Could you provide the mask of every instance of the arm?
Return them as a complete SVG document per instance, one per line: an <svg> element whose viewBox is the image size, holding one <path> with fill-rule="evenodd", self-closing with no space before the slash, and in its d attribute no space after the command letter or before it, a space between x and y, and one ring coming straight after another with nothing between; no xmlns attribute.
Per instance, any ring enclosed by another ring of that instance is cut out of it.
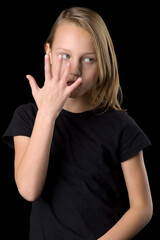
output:
<svg viewBox="0 0 160 240"><path fill-rule="evenodd" d="M34 201L41 194L45 181L47 173L48 167L50 148L54 130L55 121L61 110L65 102L73 90L78 87L81 82L81 78L77 79L75 83L70 86L66 86L66 80L68 76L70 68L70 62L66 67L65 71L61 74L62 57L60 56L57 61L57 66L52 77L52 74L49 57L47 55L45 58L45 82L43 88L39 88L35 80L32 76L28 75L27 77L29 81L32 90L32 94L38 107L38 110L33 129L31 137L18 136L14 137L15 151L15 180L19 191L22 196L26 199L30 201Z"/></svg>
<svg viewBox="0 0 160 240"><path fill-rule="evenodd" d="M101 237L97 240L129 240L133 238L150 220L152 216L153 209L152 208L152 201L151 196L148 179L144 163L142 150L137 155L126 161L122 163L122 168L127 188L129 197L130 207L129 209L115 225L106 233Z"/></svg>
<svg viewBox="0 0 160 240"><path fill-rule="evenodd" d="M43 188L47 172L49 160L49 155L51 142L53 134L55 122L48 119L40 113L38 112L36 117L34 126L31 138L23 136L18 136L14 137L15 153L15 180L19 191L22 196L29 201L34 201L40 194Z"/></svg>

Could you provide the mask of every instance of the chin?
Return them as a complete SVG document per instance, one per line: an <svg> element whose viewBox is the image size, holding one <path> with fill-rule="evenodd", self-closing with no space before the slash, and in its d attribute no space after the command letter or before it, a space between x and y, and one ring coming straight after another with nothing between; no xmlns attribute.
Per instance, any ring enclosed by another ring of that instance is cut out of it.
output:
<svg viewBox="0 0 160 240"><path fill-rule="evenodd" d="M75 89L71 94L69 97L70 98L77 98L86 97L88 95L89 91L88 89L88 91L83 89Z"/></svg>
<svg viewBox="0 0 160 240"><path fill-rule="evenodd" d="M76 91L77 89L73 91L69 97L70 98L78 98L82 96L83 94L79 92L81 91Z"/></svg>
<svg viewBox="0 0 160 240"><path fill-rule="evenodd" d="M71 93L72 94L68 97L71 98L76 98L80 97L79 94Z"/></svg>

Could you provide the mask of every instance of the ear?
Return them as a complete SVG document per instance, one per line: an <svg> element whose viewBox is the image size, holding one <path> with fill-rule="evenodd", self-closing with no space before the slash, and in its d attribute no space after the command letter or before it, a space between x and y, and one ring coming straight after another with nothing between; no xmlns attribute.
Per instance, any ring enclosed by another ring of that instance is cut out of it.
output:
<svg viewBox="0 0 160 240"><path fill-rule="evenodd" d="M51 44L47 43L45 45L45 52L48 56L49 54L50 60L51 65L52 63L51 50L50 45Z"/></svg>

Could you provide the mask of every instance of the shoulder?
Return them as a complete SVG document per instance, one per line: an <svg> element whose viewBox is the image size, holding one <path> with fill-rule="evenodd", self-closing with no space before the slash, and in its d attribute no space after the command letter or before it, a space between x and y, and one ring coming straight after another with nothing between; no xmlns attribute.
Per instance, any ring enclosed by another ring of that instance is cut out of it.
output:
<svg viewBox="0 0 160 240"><path fill-rule="evenodd" d="M107 110L109 111L104 112L104 114L102 114L103 123L107 131L111 131L115 133L115 136L123 136L127 139L131 137L136 135L140 137L140 136L144 135L144 133L140 126L137 123L130 115L129 113L125 111L121 111L112 109Z"/></svg>
<svg viewBox="0 0 160 240"><path fill-rule="evenodd" d="M37 113L37 107L35 103L30 102L26 104L23 104L17 107L15 111L16 112L23 112L24 114L24 112L29 114L33 114L33 115Z"/></svg>
<svg viewBox="0 0 160 240"><path fill-rule="evenodd" d="M14 117L28 118L34 120L37 112L37 107L35 103L30 103L32 102L18 106L15 110L14 115Z"/></svg>
<svg viewBox="0 0 160 240"><path fill-rule="evenodd" d="M112 123L113 125L117 125L122 131L126 126L130 126L130 127L134 126L138 127L138 126L135 120L130 116L128 112L124 111L114 110L115 109L110 109L104 113L104 117L108 118Z"/></svg>
<svg viewBox="0 0 160 240"><path fill-rule="evenodd" d="M125 161L134 156L139 152L151 146L151 143L149 139L144 132L141 127L137 124L136 120L131 117L127 112L123 112L122 114L121 123L120 142L119 140L120 145L119 146L121 162Z"/></svg>
<svg viewBox="0 0 160 240"><path fill-rule="evenodd" d="M8 143L11 147L14 147L13 138L13 136L26 136L30 137L32 132L33 127L37 111L37 109L36 104L32 103L29 103L18 106L15 110L13 116L10 122L8 127L5 132L3 136L3 138L7 144Z"/></svg>
<svg viewBox="0 0 160 240"><path fill-rule="evenodd" d="M109 123L113 126L118 126L116 127L121 128L122 126L123 119L126 117L124 116L128 114L127 113L123 111L116 110L111 108L110 108L103 113L99 115L101 119L102 116L103 121L107 123L108 125Z"/></svg>
<svg viewBox="0 0 160 240"><path fill-rule="evenodd" d="M33 126L37 112L37 108L36 104L29 102L31 103L24 104L19 106L15 109L11 123L13 125L17 128L21 128L22 129L26 127L26 128L31 129L33 128Z"/></svg>
<svg viewBox="0 0 160 240"><path fill-rule="evenodd" d="M110 118L112 123L119 128L120 132L126 136L128 135L129 136L136 133L139 135L144 133L143 131L136 121L128 112L124 111L123 111L114 110L110 111Z"/></svg>

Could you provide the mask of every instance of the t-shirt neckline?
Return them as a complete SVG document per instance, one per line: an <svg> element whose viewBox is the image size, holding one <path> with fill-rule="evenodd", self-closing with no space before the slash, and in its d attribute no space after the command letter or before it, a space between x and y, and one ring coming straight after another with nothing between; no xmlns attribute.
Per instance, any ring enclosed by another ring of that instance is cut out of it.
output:
<svg viewBox="0 0 160 240"><path fill-rule="evenodd" d="M75 112L71 112L65 109L62 109L62 113L67 116L78 117L83 117L87 116L94 115L93 111L90 110L82 112L76 113Z"/></svg>

